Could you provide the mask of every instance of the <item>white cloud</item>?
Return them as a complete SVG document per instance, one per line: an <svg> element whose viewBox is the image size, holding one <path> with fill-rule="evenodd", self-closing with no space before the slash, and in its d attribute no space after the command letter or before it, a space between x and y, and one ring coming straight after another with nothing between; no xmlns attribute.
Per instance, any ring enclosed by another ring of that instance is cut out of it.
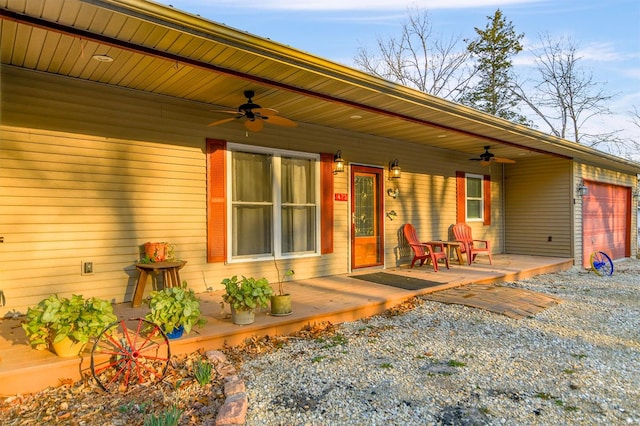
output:
<svg viewBox="0 0 640 426"><path fill-rule="evenodd" d="M616 62L625 59L624 55L616 50L613 42L601 42L599 43L591 43L583 47L579 47L577 51L577 56L583 59L598 62Z"/></svg>

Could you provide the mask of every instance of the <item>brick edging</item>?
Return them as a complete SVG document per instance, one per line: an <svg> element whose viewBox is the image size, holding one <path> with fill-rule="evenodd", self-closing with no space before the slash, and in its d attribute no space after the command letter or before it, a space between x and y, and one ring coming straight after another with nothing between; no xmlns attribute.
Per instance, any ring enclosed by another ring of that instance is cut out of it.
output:
<svg viewBox="0 0 640 426"><path fill-rule="evenodd" d="M238 425L244 425L248 406L248 400L244 381L238 376L235 368L227 359L223 352L216 350L210 350L205 353L209 361L213 363L218 373L224 380L224 388L225 402L218 411L215 422L215 426Z"/></svg>

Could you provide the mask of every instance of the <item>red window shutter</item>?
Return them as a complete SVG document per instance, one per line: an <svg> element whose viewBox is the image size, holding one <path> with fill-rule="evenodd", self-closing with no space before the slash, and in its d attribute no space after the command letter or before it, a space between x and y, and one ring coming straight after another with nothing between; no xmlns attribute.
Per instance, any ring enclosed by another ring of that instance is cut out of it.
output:
<svg viewBox="0 0 640 426"><path fill-rule="evenodd" d="M457 204L456 209L456 223L464 223L466 220L466 179L465 172L457 171L456 174L456 200Z"/></svg>
<svg viewBox="0 0 640 426"><path fill-rule="evenodd" d="M490 175L483 175L484 195L484 215L483 213L484 218L483 225L487 226L491 224L491 184Z"/></svg>
<svg viewBox="0 0 640 426"><path fill-rule="evenodd" d="M321 183L320 187L321 193L320 207L321 211L321 221L320 225L321 231L321 254L326 254L333 253L333 247L334 203L333 154L321 153L320 156L321 163L320 167Z"/></svg>
<svg viewBox="0 0 640 426"><path fill-rule="evenodd" d="M207 262L224 262L226 258L226 220L225 191L226 187L225 182L225 163L226 141L222 140L207 139Z"/></svg>

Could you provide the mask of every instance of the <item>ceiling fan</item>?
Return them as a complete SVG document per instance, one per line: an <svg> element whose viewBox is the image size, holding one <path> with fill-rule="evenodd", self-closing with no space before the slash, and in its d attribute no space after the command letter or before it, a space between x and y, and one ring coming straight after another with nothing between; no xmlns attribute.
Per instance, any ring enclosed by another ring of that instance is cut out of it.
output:
<svg viewBox="0 0 640 426"><path fill-rule="evenodd" d="M247 98L247 102L239 106L236 111L215 111L222 113L234 114L234 117L218 120L211 123L207 126L214 126L229 122L238 119L245 119L245 126L247 130L256 132L261 130L264 126L265 122L280 126L291 127L297 126L297 123L289 119L279 116L277 110L270 108L263 108L259 105L251 101L255 94L253 90L246 90L243 95Z"/></svg>
<svg viewBox="0 0 640 426"><path fill-rule="evenodd" d="M472 158L469 160L476 161L480 161L482 165L489 165L493 162L502 163L514 163L517 161L506 158L496 157L493 153L489 152L490 146L484 146L485 152L480 155L480 156L476 158Z"/></svg>

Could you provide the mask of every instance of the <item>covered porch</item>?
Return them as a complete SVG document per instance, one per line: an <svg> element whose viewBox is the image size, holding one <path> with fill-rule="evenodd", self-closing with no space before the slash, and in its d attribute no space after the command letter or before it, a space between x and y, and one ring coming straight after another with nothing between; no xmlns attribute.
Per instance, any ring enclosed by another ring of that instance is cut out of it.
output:
<svg viewBox="0 0 640 426"><path fill-rule="evenodd" d="M257 313L255 322L250 325L240 326L232 324L228 306L221 308L223 290L200 293L202 314L208 322L202 327L195 328L192 333L171 341L171 354L188 353L202 348L206 350L219 349L226 345L238 345L251 336L283 335L295 332L307 325L327 321L335 324L359 319L378 314L412 297L470 284L494 284L524 279L536 275L566 270L573 266L573 259L553 257L514 255L493 255L493 265L489 265L487 258L481 257L472 265L452 264L449 270L442 266L436 274L430 265L410 269L406 266L360 271L349 274L292 281L285 284L285 290L293 295L293 314L283 317L270 316L266 310ZM36 392L50 386L57 386L61 381L78 380L82 374L90 374L90 350L86 349L78 358L61 358L48 351L36 351L29 347L25 334L20 325L21 318L6 318L0 321L0 396ZM438 283L420 290L408 290L354 278L355 275L381 271ZM146 305L134 308L127 302L114 305L115 311L119 318L144 317L148 310Z"/></svg>

